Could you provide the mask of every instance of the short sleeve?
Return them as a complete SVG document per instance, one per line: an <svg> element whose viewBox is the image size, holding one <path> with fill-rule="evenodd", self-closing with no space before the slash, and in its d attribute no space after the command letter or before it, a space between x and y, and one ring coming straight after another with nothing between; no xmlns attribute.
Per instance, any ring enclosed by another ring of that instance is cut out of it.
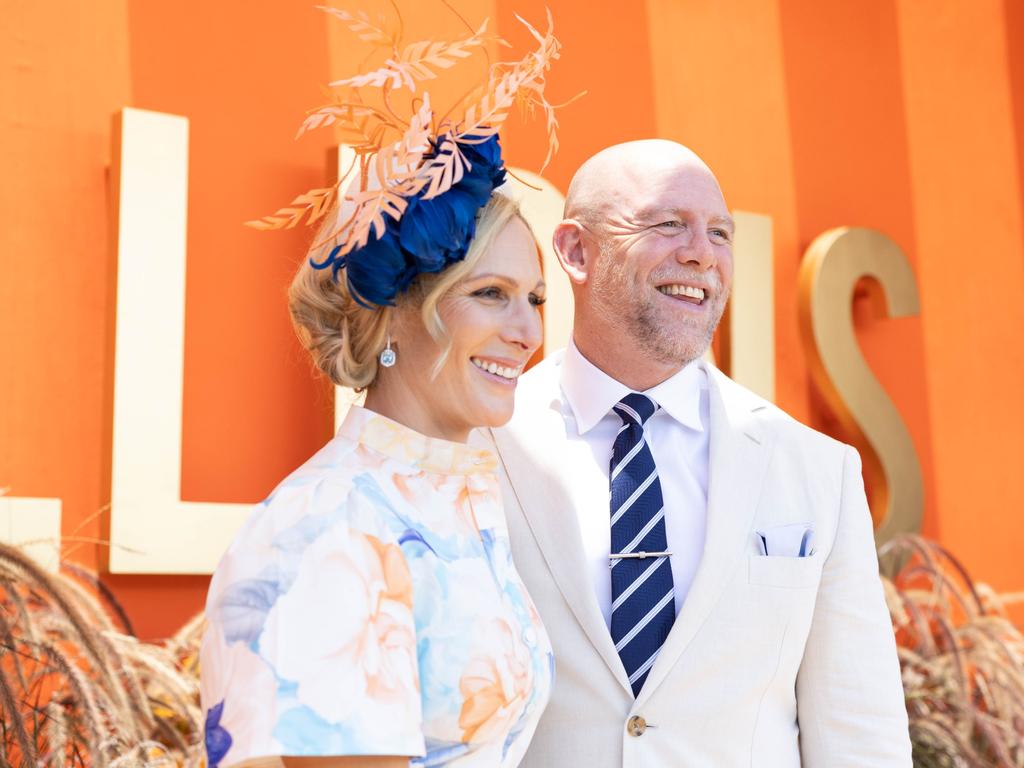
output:
<svg viewBox="0 0 1024 768"><path fill-rule="evenodd" d="M396 543L348 525L346 520L273 508L299 503L321 512L320 502L295 500L282 493L260 515L264 522L246 526L214 574L207 605L208 628L201 647L202 697L206 720L206 744L210 768L265 756L424 755L411 575L403 553ZM269 520L293 520L292 524L270 528Z"/></svg>

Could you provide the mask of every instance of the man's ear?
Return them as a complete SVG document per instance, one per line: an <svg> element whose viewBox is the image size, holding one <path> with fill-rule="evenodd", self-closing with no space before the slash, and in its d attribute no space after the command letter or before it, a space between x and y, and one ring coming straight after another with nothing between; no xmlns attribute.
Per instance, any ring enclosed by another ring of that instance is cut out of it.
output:
<svg viewBox="0 0 1024 768"><path fill-rule="evenodd" d="M553 247L560 264L572 283L580 285L585 284L591 266L588 262L583 241L583 226L576 221L569 218L560 222L556 227L553 234Z"/></svg>

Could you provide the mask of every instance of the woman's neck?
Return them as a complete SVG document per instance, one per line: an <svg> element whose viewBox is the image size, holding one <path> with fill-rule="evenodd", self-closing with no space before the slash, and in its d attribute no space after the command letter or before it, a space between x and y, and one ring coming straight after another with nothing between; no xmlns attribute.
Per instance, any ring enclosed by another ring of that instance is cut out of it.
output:
<svg viewBox="0 0 1024 768"><path fill-rule="evenodd" d="M402 386L400 377L394 377L386 383L378 380L366 392L364 407L428 437L440 439L452 442L464 443L468 441L470 429L466 428L457 428L444 424L437 411L436 407L438 398L432 398L432 402L425 402L411 387Z"/></svg>

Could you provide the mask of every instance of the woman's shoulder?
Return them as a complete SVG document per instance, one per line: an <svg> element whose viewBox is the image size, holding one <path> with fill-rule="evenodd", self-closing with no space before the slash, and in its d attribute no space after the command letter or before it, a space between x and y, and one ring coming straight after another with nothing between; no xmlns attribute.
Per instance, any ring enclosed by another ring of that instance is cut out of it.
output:
<svg viewBox="0 0 1024 768"><path fill-rule="evenodd" d="M391 474L382 458L358 443L339 434L278 484L268 497L258 504L236 535L215 572L215 581L234 581L261 577L287 564L295 564L304 557L309 547L326 535L335 540L353 536L361 539L367 536L385 543L391 543L400 536L402 528L395 519L386 491Z"/></svg>
<svg viewBox="0 0 1024 768"><path fill-rule="evenodd" d="M415 667L416 645L411 574L381 489L389 470L356 442L337 437L301 467L287 477L259 507L239 533L214 574L206 606L208 627L203 643L203 701L208 721L230 747L229 760L276 754L300 754L320 750L330 754L423 753ZM379 693L375 675L383 656L390 675L385 693ZM388 637L387 646L373 647L364 659L367 637Z"/></svg>

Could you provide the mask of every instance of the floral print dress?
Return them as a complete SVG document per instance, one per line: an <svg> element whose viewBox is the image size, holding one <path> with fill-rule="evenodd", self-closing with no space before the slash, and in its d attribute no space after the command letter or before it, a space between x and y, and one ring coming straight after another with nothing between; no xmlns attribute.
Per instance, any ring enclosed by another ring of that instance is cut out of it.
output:
<svg viewBox="0 0 1024 768"><path fill-rule="evenodd" d="M493 453L427 437L363 408L353 407L333 440L281 484L247 521L215 571L206 605L208 625L201 649L202 701L206 717L206 747L210 768L273 756L409 755L411 766L517 766L550 694L554 664L549 641L534 607L512 563Z"/></svg>

